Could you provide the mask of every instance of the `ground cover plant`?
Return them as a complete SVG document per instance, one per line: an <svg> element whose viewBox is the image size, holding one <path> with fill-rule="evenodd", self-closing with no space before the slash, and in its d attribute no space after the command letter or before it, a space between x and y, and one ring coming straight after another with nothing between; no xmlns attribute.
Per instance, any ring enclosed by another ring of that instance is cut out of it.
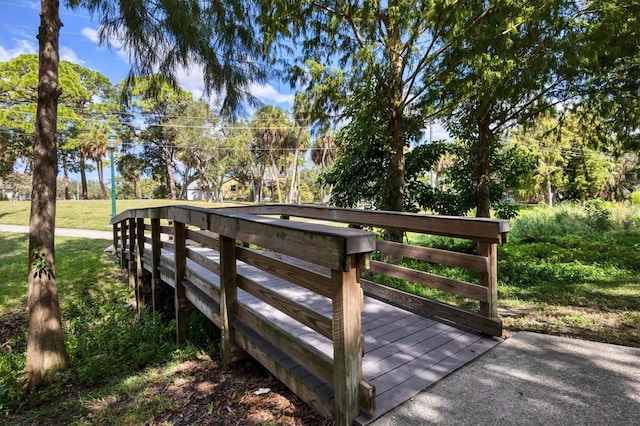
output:
<svg viewBox="0 0 640 426"><path fill-rule="evenodd" d="M508 243L499 247L498 274L498 311L507 334L524 330L640 347L640 206L620 203L614 204L593 200L583 205L576 203L565 203L553 208L543 204L522 209L519 216L512 220ZM383 283L400 289L470 309L478 305L446 292L426 288L399 280L386 278ZM406 238L413 244L471 253L475 250L474 243L465 240L409 234ZM477 277L469 271L405 259L406 266L470 282L477 282Z"/></svg>
<svg viewBox="0 0 640 426"><path fill-rule="evenodd" d="M227 368L222 367L217 357L217 331L202 315L191 313L188 320L188 345L181 347L175 345L175 329L172 321L166 321L156 314L136 315L125 277L116 266L113 257L102 252L110 241L73 238L56 238L57 273L66 344L71 368L59 374L53 386L27 395L21 391L21 373L24 367L27 323L26 304L26 256L28 240L25 235L0 233L0 280L2 287L0 294L0 424L172 424L300 424L302 418L306 424L324 424L325 420L314 413L255 362L241 362ZM268 394L254 395L259 388L271 388Z"/></svg>
<svg viewBox="0 0 640 426"><path fill-rule="evenodd" d="M187 347L175 347L173 324L150 314L139 316L134 311L124 277L104 249L111 242L57 237L57 264L66 342L71 359L71 370L62 374L51 388L26 396L20 391L20 371L23 366L26 325L26 236L4 233L0 238L0 423L19 424L146 424L327 424L255 362L241 362L228 368L220 365L215 331L201 315L190 315ZM499 247L499 313L503 319L506 335L525 330L640 347L640 206L592 201L585 205L565 203L552 208L545 205L526 206L512 222L509 242ZM472 252L476 249L471 242L440 237L420 237L410 233L406 238L412 243ZM470 281L475 277L459 270L406 260L411 266ZM445 297L452 303L464 304L464 300L401 282L391 280L388 284L436 298ZM61 209L65 221L72 227L82 227L82 219L75 209ZM0 221L5 221L11 205L25 206L29 204L1 202ZM111 206L106 202L97 202L105 211L108 219ZM267 395L254 395L259 388L271 388ZM166 205L167 201L153 200L156 205Z"/></svg>

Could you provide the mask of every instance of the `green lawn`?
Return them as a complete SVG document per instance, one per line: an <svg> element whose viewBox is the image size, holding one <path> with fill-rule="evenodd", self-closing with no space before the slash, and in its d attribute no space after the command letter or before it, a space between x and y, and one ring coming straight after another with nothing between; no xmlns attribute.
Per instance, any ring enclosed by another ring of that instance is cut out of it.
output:
<svg viewBox="0 0 640 426"><path fill-rule="evenodd" d="M102 230L110 230L111 200L97 200L65 201L59 200L56 204L56 226L63 228ZM0 224L23 225L29 225L30 205L29 201L0 201ZM209 208L238 205L238 203L230 203L220 204L179 200L175 201L167 200L117 200L117 212L119 213L125 210L135 208L154 207L170 205L190 205Z"/></svg>

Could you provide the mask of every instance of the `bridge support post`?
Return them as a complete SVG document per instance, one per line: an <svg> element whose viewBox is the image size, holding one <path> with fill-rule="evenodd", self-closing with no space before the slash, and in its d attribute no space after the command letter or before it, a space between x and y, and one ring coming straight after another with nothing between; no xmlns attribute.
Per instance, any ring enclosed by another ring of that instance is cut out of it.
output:
<svg viewBox="0 0 640 426"><path fill-rule="evenodd" d="M137 279L136 294L136 301L138 313L142 313L145 307L144 292L144 281L145 271L143 267L143 260L145 244L145 229L144 218L137 218L136 221L137 252L136 265L136 275Z"/></svg>
<svg viewBox="0 0 640 426"><path fill-rule="evenodd" d="M128 262L128 278L129 288L135 291L136 279L136 260L135 256L136 246L136 232L135 219L128 219L129 237L128 245L129 249Z"/></svg>
<svg viewBox="0 0 640 426"><path fill-rule="evenodd" d="M151 252L152 270L152 308L154 312L159 308L160 304L159 285L160 287L160 276L159 269L161 252L160 229L160 218L151 218L151 224L152 254Z"/></svg>
<svg viewBox="0 0 640 426"><path fill-rule="evenodd" d="M362 377L362 349L361 315L363 303L363 295L359 280L361 268L364 262L364 254L350 255L348 262L349 266L348 271L332 270L333 339L334 343L334 381L335 421L337 425L351 425L359 410L359 384Z"/></svg>
<svg viewBox="0 0 640 426"><path fill-rule="evenodd" d="M174 220L173 222L174 232L174 250L175 272L175 306L176 328L176 340L179 345L183 344L185 340L186 323L186 309L188 305L188 300L186 297L183 279L185 275L186 263L186 229L185 224Z"/></svg>
<svg viewBox="0 0 640 426"><path fill-rule="evenodd" d="M221 357L224 365L226 365L234 361L234 357L233 353L235 349L234 334L232 328L232 324L237 297L236 266L236 243L235 239L220 235L220 318L222 327L221 348Z"/></svg>
<svg viewBox="0 0 640 426"><path fill-rule="evenodd" d="M497 243L478 242L478 255L488 257L488 271L485 273L480 273L479 281L480 285L488 287L488 302L480 302L479 313L484 316L493 318L497 318Z"/></svg>

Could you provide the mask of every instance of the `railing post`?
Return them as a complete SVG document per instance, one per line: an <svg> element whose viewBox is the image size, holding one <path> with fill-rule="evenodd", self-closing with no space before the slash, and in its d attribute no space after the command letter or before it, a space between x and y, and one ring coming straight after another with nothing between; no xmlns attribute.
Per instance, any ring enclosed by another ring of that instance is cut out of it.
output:
<svg viewBox="0 0 640 426"><path fill-rule="evenodd" d="M493 318L497 318L497 243L478 242L478 254L488 258L488 271L485 273L480 273L479 281L480 285L488 287L488 302L480 302L479 313L484 316Z"/></svg>
<svg viewBox="0 0 640 426"><path fill-rule="evenodd" d="M117 255L118 243L118 235L120 223L113 223L112 227L113 235L113 252L116 256Z"/></svg>
<svg viewBox="0 0 640 426"><path fill-rule="evenodd" d="M174 238L175 288L176 336L178 344L183 344L185 340L185 331L186 309L188 305L188 301L186 297L183 279L185 275L186 263L186 229L185 224L174 220L173 222L174 232Z"/></svg>
<svg viewBox="0 0 640 426"><path fill-rule="evenodd" d="M120 236L121 243L120 264L121 269L125 269L127 267L126 260L126 255L125 250L126 252L127 238L127 220L121 221Z"/></svg>
<svg viewBox="0 0 640 426"><path fill-rule="evenodd" d="M143 267L143 259L145 244L145 229L144 218L137 218L136 228L137 244L136 274L137 278L136 299L137 307L139 314L143 311L145 306L144 295L144 279L145 271Z"/></svg>
<svg viewBox="0 0 640 426"><path fill-rule="evenodd" d="M136 235L135 218L128 219L129 239L128 243L129 247L128 266L128 276L129 288L135 291L136 273L135 249L136 247Z"/></svg>
<svg viewBox="0 0 640 426"><path fill-rule="evenodd" d="M221 333L221 357L224 365L226 365L234 361L235 341L232 328L232 322L237 301L236 262L236 243L235 239L220 235L220 316L222 328Z"/></svg>
<svg viewBox="0 0 640 426"><path fill-rule="evenodd" d="M361 365L363 348L361 326L361 315L363 303L363 295L359 280L360 278L359 272L364 261L364 255L350 255L350 267L348 271L332 270L333 341L334 349L334 383L335 421L337 425L351 425L353 420L358 414L358 395L359 383L362 377Z"/></svg>
<svg viewBox="0 0 640 426"><path fill-rule="evenodd" d="M160 229L160 218L151 218L151 227L152 251L151 255L152 267L152 308L154 312L157 310L160 305L160 296L159 292L160 280L160 276L159 269L161 252Z"/></svg>

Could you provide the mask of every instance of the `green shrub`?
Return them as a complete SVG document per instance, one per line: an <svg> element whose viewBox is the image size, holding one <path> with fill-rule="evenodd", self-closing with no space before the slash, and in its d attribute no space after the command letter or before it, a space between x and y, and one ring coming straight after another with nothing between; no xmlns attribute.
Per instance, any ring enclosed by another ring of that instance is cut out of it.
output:
<svg viewBox="0 0 640 426"><path fill-rule="evenodd" d="M630 199L631 203L635 205L640 205L640 191L635 191L631 194Z"/></svg>

